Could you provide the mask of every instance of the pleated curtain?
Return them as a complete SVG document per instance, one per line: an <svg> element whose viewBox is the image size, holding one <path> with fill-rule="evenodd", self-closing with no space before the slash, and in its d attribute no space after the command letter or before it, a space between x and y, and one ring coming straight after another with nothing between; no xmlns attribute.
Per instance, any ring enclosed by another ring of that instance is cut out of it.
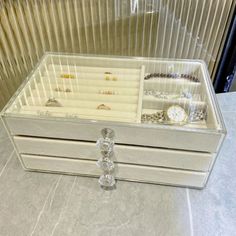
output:
<svg viewBox="0 0 236 236"><path fill-rule="evenodd" d="M207 64L210 74L214 72L224 40L231 14L236 2L232 0L1 0L0 5L0 109L9 99L46 51L89 54L98 54L143 57L203 59Z"/></svg>

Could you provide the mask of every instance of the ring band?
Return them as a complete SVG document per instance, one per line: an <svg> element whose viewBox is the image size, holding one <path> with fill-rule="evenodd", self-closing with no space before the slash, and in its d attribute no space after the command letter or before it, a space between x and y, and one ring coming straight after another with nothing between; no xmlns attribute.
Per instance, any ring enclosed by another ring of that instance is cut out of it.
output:
<svg viewBox="0 0 236 236"><path fill-rule="evenodd" d="M110 77L111 72L110 74L105 74L104 80L110 81L108 80L117 81L118 79L116 76Z"/></svg>
<svg viewBox="0 0 236 236"><path fill-rule="evenodd" d="M108 106L104 104L101 104L97 106L97 109L100 110L110 110L112 109Z"/></svg>
<svg viewBox="0 0 236 236"><path fill-rule="evenodd" d="M54 91L59 92L72 92L70 88L69 90L69 88L63 89L59 87L58 87L54 89Z"/></svg>
<svg viewBox="0 0 236 236"><path fill-rule="evenodd" d="M71 74L61 74L61 76L60 77L64 79L75 79L75 75Z"/></svg>
<svg viewBox="0 0 236 236"><path fill-rule="evenodd" d="M108 90L100 90L99 93L100 94L111 95L113 95L118 94L114 91Z"/></svg>
<svg viewBox="0 0 236 236"><path fill-rule="evenodd" d="M63 106L59 103L61 102L59 102L54 98L49 98L45 104L45 106L50 107L61 107Z"/></svg>

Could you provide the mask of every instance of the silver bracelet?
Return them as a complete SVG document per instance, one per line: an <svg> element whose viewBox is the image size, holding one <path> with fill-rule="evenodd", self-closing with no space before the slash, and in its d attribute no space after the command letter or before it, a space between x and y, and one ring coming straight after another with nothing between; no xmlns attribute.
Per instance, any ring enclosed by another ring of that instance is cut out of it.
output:
<svg viewBox="0 0 236 236"><path fill-rule="evenodd" d="M202 109L199 109L191 111L190 110L189 118L189 122L195 122L200 121L207 120L207 112L206 108Z"/></svg>
<svg viewBox="0 0 236 236"><path fill-rule="evenodd" d="M167 121L164 109L163 111L158 111L154 113L148 114L145 113L141 115L141 122L144 123L163 123ZM189 112L188 118L185 123L184 121L183 124L188 123L202 121L207 119L207 113L206 109L197 109L199 110L194 110Z"/></svg>
<svg viewBox="0 0 236 236"><path fill-rule="evenodd" d="M165 121L165 116L164 111L158 111L156 112L151 114L147 114L145 113L141 115L141 122L144 123L161 123Z"/></svg>
<svg viewBox="0 0 236 236"><path fill-rule="evenodd" d="M179 99L181 98L192 99L192 93L188 91L182 91L181 93L177 94L173 94L166 92L162 92L154 90L144 90L144 95L151 96L152 96L156 98L167 99Z"/></svg>

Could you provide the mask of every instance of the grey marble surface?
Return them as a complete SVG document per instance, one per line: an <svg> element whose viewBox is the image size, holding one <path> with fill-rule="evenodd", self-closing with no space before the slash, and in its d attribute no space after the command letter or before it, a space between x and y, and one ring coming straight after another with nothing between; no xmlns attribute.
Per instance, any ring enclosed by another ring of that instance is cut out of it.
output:
<svg viewBox="0 0 236 236"><path fill-rule="evenodd" d="M144 236L148 235L173 236L236 236L236 144L236 93L217 95L223 114L227 128L228 134L215 165L207 186L204 190L199 190L126 182L119 182L116 190L108 192L99 188L96 179L90 178L60 175L26 172L22 169L10 142L0 123L0 236L23 236L38 235L43 236L52 235L56 236L79 235L94 235L111 236L116 235L127 236Z"/></svg>

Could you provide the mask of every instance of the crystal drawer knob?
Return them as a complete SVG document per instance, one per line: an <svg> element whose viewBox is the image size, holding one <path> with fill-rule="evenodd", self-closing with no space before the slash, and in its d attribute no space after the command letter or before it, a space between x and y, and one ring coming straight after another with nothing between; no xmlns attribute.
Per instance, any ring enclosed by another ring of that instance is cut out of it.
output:
<svg viewBox="0 0 236 236"><path fill-rule="evenodd" d="M115 134L113 130L108 128L103 128L105 129L102 129L101 133L103 137L103 138L107 138L112 139L114 138Z"/></svg>
<svg viewBox="0 0 236 236"><path fill-rule="evenodd" d="M103 173L100 177L98 183L99 181L100 186L104 188L113 188L115 184L115 179L113 175L112 174L115 168L114 163L112 159L113 154L114 140L113 141L114 135L114 131L110 129L106 128L101 131L102 137L97 140L97 146L99 149L102 156L97 162L97 166L103 171Z"/></svg>
<svg viewBox="0 0 236 236"><path fill-rule="evenodd" d="M98 182L99 182L100 185L104 187L113 187L115 184L115 180L114 176L113 176L109 174L103 174L105 175L101 175Z"/></svg>
<svg viewBox="0 0 236 236"><path fill-rule="evenodd" d="M113 151L114 141L109 138L99 138L97 141L97 146L100 150L102 154L107 155L111 154Z"/></svg>
<svg viewBox="0 0 236 236"><path fill-rule="evenodd" d="M110 172L111 171L114 169L114 165L113 161L108 158L100 158L97 162L98 167L99 167L104 171Z"/></svg>

